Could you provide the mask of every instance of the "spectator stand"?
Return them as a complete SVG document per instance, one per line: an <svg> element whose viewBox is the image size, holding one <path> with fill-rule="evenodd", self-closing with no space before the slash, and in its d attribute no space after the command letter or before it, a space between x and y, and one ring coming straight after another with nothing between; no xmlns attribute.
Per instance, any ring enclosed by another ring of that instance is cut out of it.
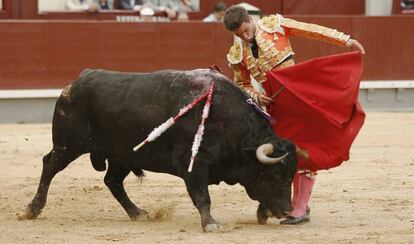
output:
<svg viewBox="0 0 414 244"><path fill-rule="evenodd" d="M114 1L114 9L110 10L105 10L97 12L92 13L83 11L69 11L65 10L65 0L33 0L38 2L38 10L36 10L38 19L53 19L76 20L95 20L99 21L106 20L115 20L121 22L141 22L140 14L138 11L128 10L123 10L119 8L119 1ZM165 17L168 15L164 12L160 11L155 13L155 16L158 21L158 17Z"/></svg>
<svg viewBox="0 0 414 244"><path fill-rule="evenodd" d="M0 0L0 19L9 19L10 17L9 12L7 10L11 8L9 6L10 2L8 1Z"/></svg>
<svg viewBox="0 0 414 244"><path fill-rule="evenodd" d="M0 18L19 19L76 19L99 20L116 20L118 16L138 16L136 11L131 11L119 10L119 0L114 1L114 10L108 11L104 11L97 13L75 12L69 12L65 10L64 3L65 0L27 0L23 1L11 0L3 0L3 6L6 11L3 11ZM246 0L242 1L236 0L221 0L229 6L237 4L241 2L246 2L259 8L264 15L279 13L286 15L363 15L365 10L365 0L355 0L351 1L347 0L319 0L317 5L314 1L286 0ZM188 12L189 20L201 20L209 14L213 6L218 0L191 0L195 6L199 11ZM162 16L165 13L158 13Z"/></svg>
<svg viewBox="0 0 414 244"><path fill-rule="evenodd" d="M408 15L414 15L414 9L404 9L400 6L403 4L401 4L403 0L393 0L393 14L396 15L401 15L399 14Z"/></svg>

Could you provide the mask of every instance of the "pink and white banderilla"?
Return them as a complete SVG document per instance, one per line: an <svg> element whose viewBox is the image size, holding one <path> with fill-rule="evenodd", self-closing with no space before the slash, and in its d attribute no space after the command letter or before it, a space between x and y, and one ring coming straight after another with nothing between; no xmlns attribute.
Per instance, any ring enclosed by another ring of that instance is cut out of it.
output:
<svg viewBox="0 0 414 244"><path fill-rule="evenodd" d="M153 141L157 138L169 128L176 123L177 120L191 109L198 104L207 97L206 103L205 103L201 119L201 122L199 126L193 142L192 149L192 155L190 161L189 167L188 168L188 172L191 172L193 167L194 161L197 154L203 138L205 121L208 117L211 105L212 96L214 91L214 82L210 82L210 90L199 97L191 103L182 108L176 116L170 118L165 122L159 126L154 129L147 137L147 138L138 145L133 148L134 151L136 151L149 142Z"/></svg>

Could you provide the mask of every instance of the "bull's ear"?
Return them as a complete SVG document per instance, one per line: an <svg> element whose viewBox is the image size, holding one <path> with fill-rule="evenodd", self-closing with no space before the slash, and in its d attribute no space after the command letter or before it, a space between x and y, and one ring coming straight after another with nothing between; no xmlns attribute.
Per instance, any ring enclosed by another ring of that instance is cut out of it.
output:
<svg viewBox="0 0 414 244"><path fill-rule="evenodd" d="M255 147L247 147L242 149L245 151L256 151L257 148Z"/></svg>

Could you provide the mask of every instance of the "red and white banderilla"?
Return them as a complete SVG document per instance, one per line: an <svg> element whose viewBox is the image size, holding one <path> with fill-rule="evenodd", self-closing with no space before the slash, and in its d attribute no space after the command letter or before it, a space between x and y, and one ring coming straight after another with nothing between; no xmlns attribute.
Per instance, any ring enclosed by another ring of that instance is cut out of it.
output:
<svg viewBox="0 0 414 244"><path fill-rule="evenodd" d="M147 138L138 145L133 148L134 151L136 151L149 142L153 141L157 138L169 128L176 123L177 120L191 109L198 104L207 97L207 99L203 110L202 119L194 139L192 147L192 154L189 167L188 172L192 171L193 164L199 148L201 144L203 133L204 135L204 124L209 114L213 92L214 92L214 83L215 82L211 81L209 91L205 93L199 97L191 103L182 108L176 116L170 118L165 122L159 126L154 129L147 137Z"/></svg>

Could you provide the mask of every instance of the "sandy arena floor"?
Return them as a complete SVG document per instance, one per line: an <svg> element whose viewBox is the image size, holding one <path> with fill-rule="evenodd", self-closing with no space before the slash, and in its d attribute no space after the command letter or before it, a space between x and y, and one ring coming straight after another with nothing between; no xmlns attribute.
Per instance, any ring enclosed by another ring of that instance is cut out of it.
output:
<svg viewBox="0 0 414 244"><path fill-rule="evenodd" d="M41 157L51 149L51 124L39 124L0 125L0 243L60 243L64 242L79 243L111 242L132 243L331 243L414 243L414 113L369 113L364 127L353 147L350 160L339 167L319 174L310 205L312 210L310 223L298 226L280 226L278 220L272 218L265 227L255 223L257 202L250 200L241 185L229 186L225 184L210 186L213 216L226 226L223 233L203 233L200 224L200 217L187 194L184 184L181 179L169 175L147 172L147 177L141 182L131 175L124 182L131 199L139 206L153 213L163 208L168 210L164 218L158 221L131 222L126 214L103 183L104 173L94 171L87 156L82 156L55 177L51 185L47 205L37 220L19 220L27 205L33 199L38 184L42 166Z"/></svg>

